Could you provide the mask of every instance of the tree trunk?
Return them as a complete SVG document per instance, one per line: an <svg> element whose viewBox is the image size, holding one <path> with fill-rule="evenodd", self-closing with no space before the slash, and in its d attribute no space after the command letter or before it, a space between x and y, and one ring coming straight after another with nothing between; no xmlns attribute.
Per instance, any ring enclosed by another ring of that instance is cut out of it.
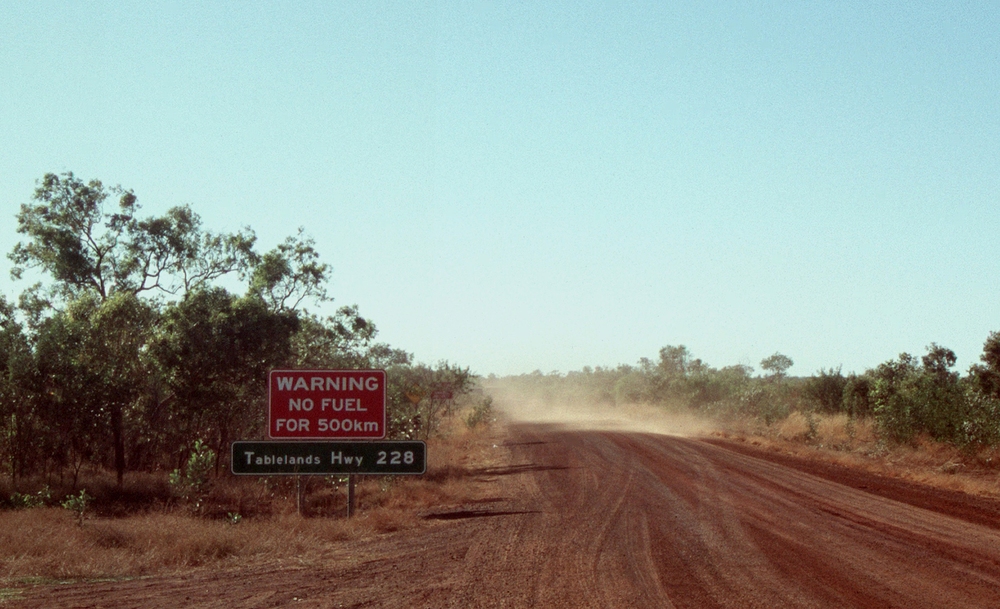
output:
<svg viewBox="0 0 1000 609"><path fill-rule="evenodd" d="M115 465L118 487L121 488L123 484L123 478L126 466L123 426L123 415L121 405L113 405L111 412L111 421L114 447Z"/></svg>

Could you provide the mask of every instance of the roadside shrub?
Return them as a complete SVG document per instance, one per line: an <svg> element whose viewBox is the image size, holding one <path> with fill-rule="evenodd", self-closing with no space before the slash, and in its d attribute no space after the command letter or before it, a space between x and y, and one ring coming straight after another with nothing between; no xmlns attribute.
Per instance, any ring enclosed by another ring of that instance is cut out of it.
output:
<svg viewBox="0 0 1000 609"><path fill-rule="evenodd" d="M81 489L80 494L67 496L60 504L63 508L73 512L76 514L78 525L82 527L84 520L87 508L91 503L93 499L86 491L86 489Z"/></svg>
<svg viewBox="0 0 1000 609"><path fill-rule="evenodd" d="M844 407L844 394L848 381L841 373L841 368L828 370L822 369L815 375L806 380L803 389L805 397L817 407L820 412L831 414L841 411Z"/></svg>
<svg viewBox="0 0 1000 609"><path fill-rule="evenodd" d="M791 410L789 403L779 389L779 385L774 385L757 382L749 385L738 395L738 411L742 414L749 415L761 419L768 426L777 421L785 419L790 414Z"/></svg>
<svg viewBox="0 0 1000 609"><path fill-rule="evenodd" d="M842 391L842 410L848 414L852 419L871 416L875 410L872 398L873 380L868 374L859 376L851 373L845 380L845 385Z"/></svg>
<svg viewBox="0 0 1000 609"><path fill-rule="evenodd" d="M638 370L627 373L616 381L613 390L616 404L633 404L647 402L651 401L653 390L651 380L648 375Z"/></svg>
<svg viewBox="0 0 1000 609"><path fill-rule="evenodd" d="M977 395L970 383L961 381L958 373L951 370L956 361L955 352L932 343L928 348L928 352L919 362L911 355L904 353L895 361L883 363L870 374L875 379L870 396L874 405L875 417L881 431L887 438L899 442L911 441L917 434L925 433L934 439L958 445L966 444L970 435L985 439L989 435L980 420L980 413L990 409L988 400L981 393Z"/></svg>
<svg viewBox="0 0 1000 609"><path fill-rule="evenodd" d="M493 413L493 400L491 396L487 396L473 404L472 408L465 421L467 428L472 429L480 425L487 424L492 421Z"/></svg>
<svg viewBox="0 0 1000 609"><path fill-rule="evenodd" d="M51 502L52 496L51 490L47 485L37 492L32 494L24 494L17 492L12 493L9 500L12 507L16 509L27 509L46 506Z"/></svg>
<svg viewBox="0 0 1000 609"><path fill-rule="evenodd" d="M194 500L197 508L200 504L200 500L208 490L210 472L214 466L217 455L199 438L194 445L183 472L179 469L173 470L168 477L169 483L174 492L185 500Z"/></svg>
<svg viewBox="0 0 1000 609"><path fill-rule="evenodd" d="M911 440L918 430L915 413L916 409L912 393L906 385L918 374L917 362L910 354L904 353L899 356L898 360L886 362L878 366L873 373L874 381L870 395L872 399L876 421L882 433L893 441L904 442Z"/></svg>
<svg viewBox="0 0 1000 609"><path fill-rule="evenodd" d="M985 394L973 387L967 387L963 397L967 409L961 427L960 443L963 447L973 449L1000 444L1000 400Z"/></svg>

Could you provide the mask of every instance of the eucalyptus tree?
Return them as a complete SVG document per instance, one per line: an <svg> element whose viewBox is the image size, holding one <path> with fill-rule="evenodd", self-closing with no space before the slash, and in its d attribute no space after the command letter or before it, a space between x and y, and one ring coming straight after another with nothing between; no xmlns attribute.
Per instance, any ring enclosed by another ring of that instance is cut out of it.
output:
<svg viewBox="0 0 1000 609"><path fill-rule="evenodd" d="M305 307L330 301L326 288L330 270L302 229L265 254L255 252L256 235L248 228L229 234L203 230L199 216L188 206L172 207L160 216L143 216L134 192L65 174L45 174L30 200L17 212L17 229L23 238L9 254L14 279L40 274L45 280L24 290L16 308L4 301L0 319L25 321L0 338L9 376L17 381L0 387L0 441L18 444L20 464L36 459L25 450L46 451L62 465L90 462L114 465L120 485L128 466L165 464L154 453L182 461L195 439L205 440L222 455L229 440L262 432L267 370L279 367L377 367L400 371L390 404L399 433L416 421L425 433L452 403L422 403L423 410L404 396L406 388L446 386L458 393L467 392L472 376L468 370L446 364L413 367L410 354L375 341L376 327L353 307L342 307L326 318L309 312ZM231 293L217 280L235 274L247 288L242 295Z"/></svg>
<svg viewBox="0 0 1000 609"><path fill-rule="evenodd" d="M775 352L774 354L761 360L760 364L761 368L769 373L768 380L779 381L784 379L788 369L794 365L793 359L779 352Z"/></svg>
<svg viewBox="0 0 1000 609"><path fill-rule="evenodd" d="M202 230L200 218L187 206L173 207L160 217L138 218L140 207L133 192L117 186L106 188L98 179L85 183L70 172L61 175L45 174L34 193L32 203L22 205L17 216L18 230L27 240L17 244L9 256L14 263L11 273L14 278L20 278L26 269L33 268L48 274L53 281L49 295L66 300L85 294L94 294L102 301L119 292L135 295L145 292L176 294L188 291L232 272L245 272L259 260L253 249L255 236L248 228L234 234L215 234ZM117 204L109 207L108 198L117 197Z"/></svg>
<svg viewBox="0 0 1000 609"><path fill-rule="evenodd" d="M263 300L272 312L296 311L305 302L322 302L330 300L324 287L330 270L330 266L319 261L319 256L314 247L314 241L304 235L304 230L300 228L297 235L287 237L285 241L272 250L255 260L251 274L249 291Z"/></svg>
<svg viewBox="0 0 1000 609"><path fill-rule="evenodd" d="M37 379L34 369L29 341L15 315L15 307L0 295L0 454L6 455L10 474L16 481L34 455L37 445L34 441L34 428L38 423L38 401L28 389Z"/></svg>
<svg viewBox="0 0 1000 609"><path fill-rule="evenodd" d="M980 358L983 363L974 365L970 368L970 374L975 385L983 395L995 400L1000 400L1000 332L991 332L984 344L983 351Z"/></svg>
<svg viewBox="0 0 1000 609"><path fill-rule="evenodd" d="M163 323L150 350L158 362L170 396L177 404L171 428L178 436L177 446L203 437L219 455L224 455L231 439L256 435L263 427L264 402L268 370L276 368L317 366L319 353L333 354L319 359L355 362L350 353L369 342L375 327L358 315L356 308L343 308L324 323L301 307L330 300L325 289L330 267L320 261L312 240L301 231L261 256L254 255L247 269L248 289L242 297L217 286L198 286L164 309Z"/></svg>
<svg viewBox="0 0 1000 609"><path fill-rule="evenodd" d="M104 420L110 432L114 464L120 484L126 467L126 428L139 403L143 377L149 373L146 351L158 322L163 297L185 294L232 272L245 274L260 260L253 250L255 238L249 228L233 234L215 234L202 230L200 219L188 206L173 207L160 217L139 217L140 207L133 192L118 186L107 188L98 179L85 182L70 173L45 175L39 182L30 203L22 205L17 216L17 231L25 237L10 253L12 278L21 278L29 268L40 272L52 281L46 286L40 285L26 291L21 303L37 340L45 341L47 378L42 381L53 401L61 403L65 421Z"/></svg>
<svg viewBox="0 0 1000 609"><path fill-rule="evenodd" d="M262 426L267 370L289 364L292 353L292 339L300 329L300 320L294 311L273 311L264 300L252 294L240 297L218 287L195 289L165 310L162 326L151 346L151 353L161 367L166 386L176 406L170 424L175 446L184 446L198 438L206 439L219 456L224 454L231 440L253 434Z"/></svg>

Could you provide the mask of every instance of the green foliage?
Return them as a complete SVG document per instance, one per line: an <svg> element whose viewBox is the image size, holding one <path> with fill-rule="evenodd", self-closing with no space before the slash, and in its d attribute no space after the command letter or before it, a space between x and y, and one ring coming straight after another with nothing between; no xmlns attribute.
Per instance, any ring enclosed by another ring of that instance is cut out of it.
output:
<svg viewBox="0 0 1000 609"><path fill-rule="evenodd" d="M793 360L789 357L777 352L772 355L762 360L760 363L762 369L770 373L770 378L774 380L778 380L784 377L788 369L793 366Z"/></svg>
<svg viewBox="0 0 1000 609"><path fill-rule="evenodd" d="M273 312L295 310L307 298L320 302L328 299L324 286L330 266L320 262L312 239L304 236L304 229L300 228L297 236L288 238L275 249L263 255L257 262L251 274L250 287L251 293L261 298Z"/></svg>
<svg viewBox="0 0 1000 609"><path fill-rule="evenodd" d="M230 441L254 434L262 423L267 370L282 366L291 357L293 337L299 327L299 319L293 312L273 310L261 299L253 295L238 298L222 288L201 288L190 292L179 302L170 304L164 312L160 329L150 346L150 353L157 361L163 391L173 397L173 416L162 429L171 445L180 446L193 428L210 440L218 452L224 454Z"/></svg>
<svg viewBox="0 0 1000 609"><path fill-rule="evenodd" d="M673 346L668 345L662 348L659 353L659 361L657 365L657 370L662 377L668 379L674 379L686 377L703 367L701 360L697 359L692 359L692 355L685 345Z"/></svg>
<svg viewBox="0 0 1000 609"><path fill-rule="evenodd" d="M84 520L86 511L93 499L86 491L86 489L81 489L77 495L68 495L60 504L63 508L71 511L75 513L78 521L78 525L82 527Z"/></svg>
<svg viewBox="0 0 1000 609"><path fill-rule="evenodd" d="M976 386L970 383L965 386L964 403L966 408L964 414L957 443L961 446L973 449L1000 444L1000 400L979 390Z"/></svg>
<svg viewBox="0 0 1000 609"><path fill-rule="evenodd" d="M481 425L487 425L493 420L493 399L489 395L477 401L473 405L471 410L467 416L465 421L466 425L469 429L473 429Z"/></svg>
<svg viewBox="0 0 1000 609"><path fill-rule="evenodd" d="M46 281L26 288L15 305L0 297L0 464L16 478L38 471L71 471L75 481L84 464L115 469L121 485L126 469L175 468L175 485L184 494L194 493L203 463L184 463L190 456L183 447L190 437L201 438L195 456L208 449L223 457L233 439L258 437L264 432L266 373L273 368L380 368L390 370L389 405L390 437L428 437L458 407L458 398L469 392L473 377L468 369L443 363L433 367L414 364L409 353L375 341L377 327L353 306L343 306L327 317L309 314L303 306L330 301L325 289L330 270L302 230L262 256L254 250L256 238L249 228L233 234L209 233L189 206L173 207L161 216L143 217L135 194L120 187L106 188L99 180L85 182L70 173L44 175L30 202L16 214L22 240L10 254L15 279L30 268L42 272ZM217 279L235 274L247 287L243 295L217 285ZM414 405L404 394L415 387L429 395ZM431 398L440 389L451 391L452 399ZM224 459L211 460L217 470Z"/></svg>
<svg viewBox="0 0 1000 609"><path fill-rule="evenodd" d="M134 283L126 271L131 265L123 264L124 253L119 245L127 240L136 210L136 197L130 192L118 188L106 189L100 181L83 182L68 172L61 177L51 174L44 176L34 194L34 204L22 205L17 217L18 231L30 239L16 245L10 256L15 265L12 270L12 277L19 278L25 268L39 268L50 274L56 282L55 287L67 295L93 290L105 297L118 286ZM117 213L104 211L105 200L112 194L120 196Z"/></svg>
<svg viewBox="0 0 1000 609"><path fill-rule="evenodd" d="M468 369L443 361L434 366L403 364L387 367L387 399L388 437L396 439L425 439L435 433L442 419L455 413L458 407L457 397L471 392L475 378ZM435 396L442 393L453 396L444 400Z"/></svg>
<svg viewBox="0 0 1000 609"><path fill-rule="evenodd" d="M980 365L973 366L965 378L953 369L957 359L951 350L932 343L920 359L905 353L862 374L842 375L840 368L821 371L806 380L785 376L793 361L778 352L760 362L766 376L752 377L753 370L746 366L733 366L717 369L693 358L685 346L667 346L660 350L658 362L644 358L635 366L622 365L616 368L584 368L581 372L521 375L491 382L500 396L504 390L515 396L530 395L551 402L620 404L640 402L672 407L686 407L714 417L750 416L770 425L796 411L802 412L809 427L808 437L818 434L816 412L828 413L845 412L849 415L849 433L853 433L855 418L872 416L884 440L906 443L921 434L962 447L992 446L1000 443L1000 333L993 332L986 342Z"/></svg>
<svg viewBox="0 0 1000 609"><path fill-rule="evenodd" d="M751 369L747 366L737 366L727 367L717 370L707 366L697 369L686 377L683 382L677 387L690 407L697 410L702 410L713 405L721 405L731 401L733 396L740 395L750 382Z"/></svg>
<svg viewBox="0 0 1000 609"><path fill-rule="evenodd" d="M804 385L804 393L807 399L814 403L821 412L834 413L841 411L844 407L845 390L849 380L843 376L839 367L831 370L820 369L819 373L809 378Z"/></svg>
<svg viewBox="0 0 1000 609"><path fill-rule="evenodd" d="M0 295L0 455L5 456L3 470L7 470L15 480L22 475L30 463L45 454L42 446L32 440L38 424L40 401L39 390L40 380L32 353L30 341L22 325L15 319L15 308Z"/></svg>
<svg viewBox="0 0 1000 609"><path fill-rule="evenodd" d="M9 500L11 506L17 509L28 509L38 507L42 507L49 504L52 498L52 493L50 487L46 486L40 490L32 494L24 494L17 492L12 493Z"/></svg>
<svg viewBox="0 0 1000 609"><path fill-rule="evenodd" d="M197 503L207 492L210 480L210 473L216 463L216 453L207 446L202 440L198 439L194 444L183 471L179 468L172 471L169 475L168 480L171 487L176 494L186 500L193 500Z"/></svg>
<svg viewBox="0 0 1000 609"><path fill-rule="evenodd" d="M330 369L375 367L384 368L393 365L407 365L410 359L408 354L374 342L377 332L375 324L361 316L357 306L345 306L339 308L334 315L321 318L310 315L300 315L300 327L292 339L292 355L294 367L305 369Z"/></svg>
<svg viewBox="0 0 1000 609"><path fill-rule="evenodd" d="M874 406L873 410L880 429L887 437L898 442L910 440L918 430L916 423L916 406L913 393L910 388L914 380L919 374L915 357L903 352L896 361L890 361L879 365L872 374L874 382L870 393Z"/></svg>
<svg viewBox="0 0 1000 609"><path fill-rule="evenodd" d="M755 417L762 420L768 426L787 417L791 411L791 405L786 398L784 392L772 385L756 382L748 385L738 396L738 412Z"/></svg>
<svg viewBox="0 0 1000 609"><path fill-rule="evenodd" d="M187 207L173 207L164 216L141 219L137 216L140 209L135 194L118 186L106 189L98 179L85 183L69 172L59 176L48 173L42 178L30 204L22 205L17 217L19 232L27 237L27 241L18 243L9 256L13 262L12 276L18 279L26 268L37 268L49 274L55 282L50 292L62 298L71 298L84 293L96 293L102 300L117 292L138 293L153 290L174 293L181 289L188 290L231 272L245 270L255 259L252 249L255 237L248 231L231 235L215 235L200 230L200 219ZM107 199L113 196L118 198L117 209L106 210Z"/></svg>
<svg viewBox="0 0 1000 609"><path fill-rule="evenodd" d="M614 386L613 391L615 402L620 404L625 403L647 403L653 401L655 388L653 384L651 376L640 370L634 370L617 379Z"/></svg>
<svg viewBox="0 0 1000 609"><path fill-rule="evenodd" d="M806 439L811 442L817 438L818 434L818 421L813 411L809 410L806 410L804 415L807 423Z"/></svg>
<svg viewBox="0 0 1000 609"><path fill-rule="evenodd" d="M884 363L868 374L872 380L872 388L869 395L874 406L873 411L880 430L889 439L899 442L911 441L917 434L926 434L935 439L963 446L993 444L1000 435L996 400L982 389L975 377L962 380L957 372L951 370L956 361L955 354L949 349L931 343L926 354L919 360L908 354L902 354L897 360Z"/></svg>
<svg viewBox="0 0 1000 609"><path fill-rule="evenodd" d="M873 379L871 375L859 375L852 374L846 377L843 392L843 409L852 418L871 416L874 411L874 405L872 399Z"/></svg>
<svg viewBox="0 0 1000 609"><path fill-rule="evenodd" d="M1000 401L1000 332L991 332L985 343L981 357L982 365L974 365L970 370L970 376L980 394Z"/></svg>

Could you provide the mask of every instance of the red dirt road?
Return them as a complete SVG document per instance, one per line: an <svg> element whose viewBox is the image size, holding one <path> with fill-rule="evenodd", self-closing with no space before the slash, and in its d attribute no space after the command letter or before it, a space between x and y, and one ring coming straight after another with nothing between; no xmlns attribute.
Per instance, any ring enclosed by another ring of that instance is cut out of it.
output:
<svg viewBox="0 0 1000 609"><path fill-rule="evenodd" d="M8 602L10 607L394 607L566 607L696 607L923 608L1000 607L1000 503L891 481L850 470L766 455L723 442L658 435L600 431L570 431L552 427L515 425L502 449L508 452L506 465L473 474L491 479L496 495L474 504L426 515L432 526L342 548L320 564L209 572L117 582L26 588L24 600Z"/></svg>

